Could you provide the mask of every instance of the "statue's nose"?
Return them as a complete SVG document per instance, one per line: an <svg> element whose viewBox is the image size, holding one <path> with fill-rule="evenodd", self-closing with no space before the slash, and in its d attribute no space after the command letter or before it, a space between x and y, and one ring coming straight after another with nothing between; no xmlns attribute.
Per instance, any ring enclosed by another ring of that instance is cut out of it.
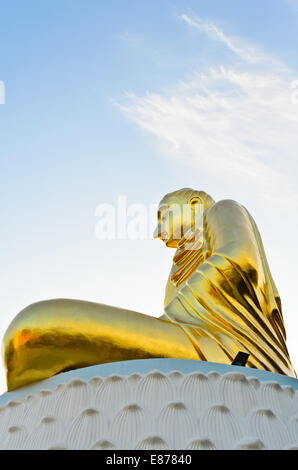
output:
<svg viewBox="0 0 298 470"><path fill-rule="evenodd" d="M157 226L153 233L153 238L156 239L160 238L162 232L161 231L160 226Z"/></svg>

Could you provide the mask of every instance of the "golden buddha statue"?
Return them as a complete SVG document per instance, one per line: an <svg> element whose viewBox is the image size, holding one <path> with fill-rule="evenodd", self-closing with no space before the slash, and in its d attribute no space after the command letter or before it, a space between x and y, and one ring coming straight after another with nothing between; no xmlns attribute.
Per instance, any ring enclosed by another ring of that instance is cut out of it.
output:
<svg viewBox="0 0 298 470"><path fill-rule="evenodd" d="M150 358L184 358L230 364L240 350L250 355L246 366L296 377L285 343L286 336L282 314L280 298L269 269L260 235L254 220L243 206L232 200L216 202L204 192L185 188L166 195L161 201L158 212L158 225L154 236L161 239L168 246L176 249L172 267L166 288L163 317L157 318L132 311L90 302L64 299L49 300L33 304L21 311L11 323L4 337L3 343L4 361L7 373L7 385L9 391L68 370L109 362Z"/></svg>

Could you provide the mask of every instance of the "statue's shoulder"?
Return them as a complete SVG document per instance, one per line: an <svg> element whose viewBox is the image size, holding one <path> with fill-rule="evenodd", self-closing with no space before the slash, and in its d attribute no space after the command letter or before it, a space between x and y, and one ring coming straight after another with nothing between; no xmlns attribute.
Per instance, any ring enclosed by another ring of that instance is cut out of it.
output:
<svg viewBox="0 0 298 470"><path fill-rule="evenodd" d="M231 227L241 229L242 232L247 230L247 229L251 230L251 217L249 213L245 207L236 201L227 199L228 200L222 200L216 203L211 207L207 209L204 213L204 218L205 222L209 227L213 227L215 231L222 230L224 226L226 230L230 231Z"/></svg>
<svg viewBox="0 0 298 470"><path fill-rule="evenodd" d="M230 212L247 213L247 211L244 206L237 202L237 201L230 199L226 199L217 202L212 206L205 211L211 213L209 214L216 213L225 213Z"/></svg>

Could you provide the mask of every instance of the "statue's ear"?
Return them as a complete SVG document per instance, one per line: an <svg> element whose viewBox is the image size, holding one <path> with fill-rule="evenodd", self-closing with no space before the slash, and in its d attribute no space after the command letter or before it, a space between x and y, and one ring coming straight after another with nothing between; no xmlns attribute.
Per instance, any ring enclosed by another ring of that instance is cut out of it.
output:
<svg viewBox="0 0 298 470"><path fill-rule="evenodd" d="M197 223L201 220L202 215L204 211L204 203L202 199L198 196L193 196L189 201L191 211Z"/></svg>
<svg viewBox="0 0 298 470"><path fill-rule="evenodd" d="M198 204L202 204L203 203L202 199L198 196L195 196L190 199L189 204L192 206L190 207L194 207Z"/></svg>

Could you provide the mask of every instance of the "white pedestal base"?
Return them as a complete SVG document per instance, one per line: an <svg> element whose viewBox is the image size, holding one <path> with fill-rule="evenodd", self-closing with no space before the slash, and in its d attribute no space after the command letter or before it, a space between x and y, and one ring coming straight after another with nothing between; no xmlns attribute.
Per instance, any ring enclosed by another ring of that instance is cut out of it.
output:
<svg viewBox="0 0 298 470"><path fill-rule="evenodd" d="M197 361L158 359L101 365L69 372L10 393L4 394L0 399L0 445L2 449L148 449L160 450L165 449L298 449L298 380L258 370Z"/></svg>

